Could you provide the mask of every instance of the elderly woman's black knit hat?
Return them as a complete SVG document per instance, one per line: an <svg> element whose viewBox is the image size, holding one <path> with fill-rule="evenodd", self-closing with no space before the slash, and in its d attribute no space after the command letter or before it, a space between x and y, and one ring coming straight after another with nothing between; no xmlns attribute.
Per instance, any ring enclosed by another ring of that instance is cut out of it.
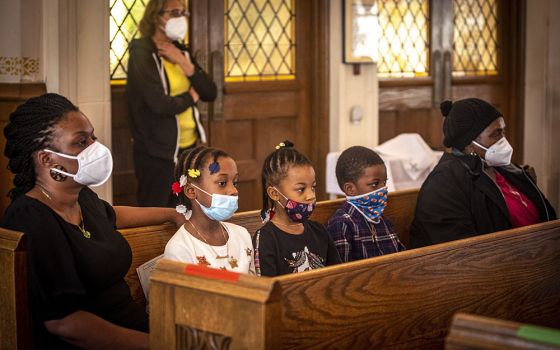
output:
<svg viewBox="0 0 560 350"><path fill-rule="evenodd" d="M496 119L502 115L497 109L487 102L476 98L468 98L454 102L448 100L441 103L440 108L442 114L445 118L443 126L444 140L445 147L453 147L462 150L468 145L490 124Z"/></svg>

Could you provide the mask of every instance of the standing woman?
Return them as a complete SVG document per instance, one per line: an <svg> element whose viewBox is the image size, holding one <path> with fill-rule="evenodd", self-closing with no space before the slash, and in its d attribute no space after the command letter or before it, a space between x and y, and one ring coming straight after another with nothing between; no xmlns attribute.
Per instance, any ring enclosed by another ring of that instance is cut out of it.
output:
<svg viewBox="0 0 560 350"><path fill-rule="evenodd" d="M505 137L505 122L501 113L488 102L473 97L455 102L446 101L441 104L441 111L445 118L443 126L445 146L451 148L451 152L444 155L425 181L419 192L414 220L411 229L411 245L415 248L523 226L556 219L555 211L536 184L536 179L523 168L511 163L513 149Z"/></svg>
<svg viewBox="0 0 560 350"><path fill-rule="evenodd" d="M173 182L174 168L177 157L180 152L195 147L198 142L206 143L206 138L196 105L199 99L206 102L212 102L216 97L217 91L214 83L193 59L183 42L187 31L187 12L184 0L149 0L139 27L141 38L133 40L130 45L127 84L127 98L134 142L133 150L136 176L138 180L137 200L140 206L174 206L170 189Z"/></svg>
<svg viewBox="0 0 560 350"><path fill-rule="evenodd" d="M2 227L24 232L27 238L29 304L34 324L34 342L37 348L55 349L82 348L144 349L148 347L148 317L143 307L133 302L124 277L131 265L132 254L128 243L115 229L125 227L159 224L169 220L181 225L185 220L171 208L146 208L114 207L102 200L88 186L100 186L110 177L113 163L109 149L96 140L93 127L85 115L67 99L57 94L47 94L27 100L13 112L4 131L6 139L5 155L9 160L8 167L15 174L14 185L9 194L12 201L3 218Z"/></svg>

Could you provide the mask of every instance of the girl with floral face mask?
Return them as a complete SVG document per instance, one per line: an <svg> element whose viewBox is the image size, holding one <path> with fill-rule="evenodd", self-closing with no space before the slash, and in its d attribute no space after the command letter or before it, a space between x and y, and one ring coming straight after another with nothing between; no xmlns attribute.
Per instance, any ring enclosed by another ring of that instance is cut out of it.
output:
<svg viewBox="0 0 560 350"><path fill-rule="evenodd" d="M232 217L238 207L238 193L237 189L238 173L235 161L226 153L220 150L201 146L181 154L176 169L177 182L172 185L172 192L179 197L181 204L175 209L186 217L187 221L167 243L164 254L165 258L173 260L243 273L254 274L253 254L250 234L245 228L231 223L222 222Z"/></svg>
<svg viewBox="0 0 560 350"><path fill-rule="evenodd" d="M315 191L316 187L315 172L309 160L294 148L292 143L287 140L278 145L276 151L272 152L265 160L262 173L263 195L263 207L261 215L265 224L256 234L253 238L253 245L255 249L255 263L258 276L274 276L292 273L297 273L335 264L340 263L340 258L332 240L322 225L308 219L315 207L316 200Z"/></svg>

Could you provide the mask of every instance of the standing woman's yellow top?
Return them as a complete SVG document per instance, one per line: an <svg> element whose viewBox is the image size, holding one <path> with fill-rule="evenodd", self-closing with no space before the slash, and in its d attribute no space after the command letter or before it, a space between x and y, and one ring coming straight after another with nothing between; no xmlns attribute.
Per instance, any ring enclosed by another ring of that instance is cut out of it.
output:
<svg viewBox="0 0 560 350"><path fill-rule="evenodd" d="M186 148L195 144L198 137L196 129L196 124L193 113L193 108L189 107L187 110L177 115L179 130L179 148ZM178 65L171 63L164 59L163 61L164 67L169 83L169 92L171 96L176 96L186 92L190 89L190 81Z"/></svg>

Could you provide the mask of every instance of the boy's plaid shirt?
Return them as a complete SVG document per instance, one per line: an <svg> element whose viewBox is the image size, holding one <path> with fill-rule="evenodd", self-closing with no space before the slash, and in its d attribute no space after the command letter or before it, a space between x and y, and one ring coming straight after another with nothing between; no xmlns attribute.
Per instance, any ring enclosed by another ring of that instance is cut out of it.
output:
<svg viewBox="0 0 560 350"><path fill-rule="evenodd" d="M344 204L330 219L327 226L327 230L333 239L337 249L343 262L358 260L402 251L406 249L399 239L391 222L381 216L379 223L375 224L365 219L359 210L347 202Z"/></svg>

